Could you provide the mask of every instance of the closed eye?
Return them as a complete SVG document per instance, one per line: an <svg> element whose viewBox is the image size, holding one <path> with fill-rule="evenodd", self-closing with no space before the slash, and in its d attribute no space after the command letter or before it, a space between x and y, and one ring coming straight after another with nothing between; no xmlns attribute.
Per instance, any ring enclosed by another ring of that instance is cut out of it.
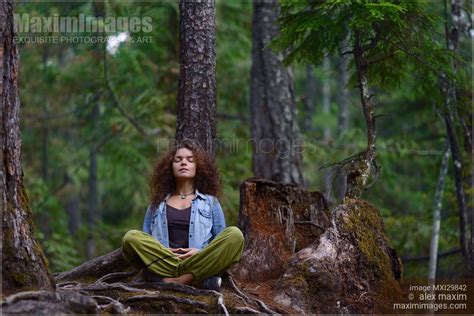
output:
<svg viewBox="0 0 474 316"><path fill-rule="evenodd" d="M178 156L176 158L175 156L174 162L180 162L183 158L184 157ZM187 161L192 162L194 162L194 157L192 156L188 156L190 157L185 157Z"/></svg>

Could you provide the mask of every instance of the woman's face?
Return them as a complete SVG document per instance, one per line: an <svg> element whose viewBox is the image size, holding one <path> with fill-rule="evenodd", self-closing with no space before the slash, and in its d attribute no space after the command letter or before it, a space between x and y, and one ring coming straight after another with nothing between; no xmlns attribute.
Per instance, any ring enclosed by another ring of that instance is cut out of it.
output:
<svg viewBox="0 0 474 316"><path fill-rule="evenodd" d="M194 178L196 171L196 163L192 151L186 148L181 148L176 151L173 160L172 165L173 173L175 178Z"/></svg>

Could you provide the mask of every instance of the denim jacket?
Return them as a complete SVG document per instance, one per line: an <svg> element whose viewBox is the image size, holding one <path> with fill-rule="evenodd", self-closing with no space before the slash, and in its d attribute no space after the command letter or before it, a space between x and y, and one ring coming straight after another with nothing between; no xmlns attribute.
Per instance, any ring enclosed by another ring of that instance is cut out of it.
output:
<svg viewBox="0 0 474 316"><path fill-rule="evenodd" d="M201 193L196 190L196 197L192 200L189 227L189 247L192 248L202 249L207 245L226 227L224 215L220 204L217 198L211 195ZM146 212L143 225L143 231L150 234L164 246L169 247L169 238L166 211L166 202L170 196L169 193L164 200L160 202L159 206L153 210L149 205Z"/></svg>

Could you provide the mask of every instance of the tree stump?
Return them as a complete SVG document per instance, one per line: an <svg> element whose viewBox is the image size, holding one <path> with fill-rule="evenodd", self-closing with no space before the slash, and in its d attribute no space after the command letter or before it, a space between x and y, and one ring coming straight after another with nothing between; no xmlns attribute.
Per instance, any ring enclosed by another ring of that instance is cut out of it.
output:
<svg viewBox="0 0 474 316"><path fill-rule="evenodd" d="M311 192L294 185L287 185L263 179L252 178L243 182L240 189L240 211L238 221L238 225L245 237L245 248L240 262L232 270L233 275L240 280L262 281L279 277L284 271L286 263L295 252L317 241L322 234L330 224L330 213L322 193L316 192Z"/></svg>
<svg viewBox="0 0 474 316"><path fill-rule="evenodd" d="M321 236L319 241L312 244L298 252L290 259L288 268L277 282L280 288L275 293L275 301L283 305L290 306L300 312L315 313L393 313L392 303L401 301L402 293L399 282L402 274L402 263L395 250L390 247L388 238L385 234L383 221L376 208L364 201L352 199L346 199L345 203L338 206L333 212L333 225Z"/></svg>

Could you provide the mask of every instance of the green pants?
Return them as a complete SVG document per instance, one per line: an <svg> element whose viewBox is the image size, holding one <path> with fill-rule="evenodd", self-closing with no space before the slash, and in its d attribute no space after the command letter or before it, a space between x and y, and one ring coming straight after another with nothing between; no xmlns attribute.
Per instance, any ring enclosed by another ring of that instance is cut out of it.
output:
<svg viewBox="0 0 474 316"><path fill-rule="evenodd" d="M233 264L239 261L243 250L244 240L242 233L237 227L227 227L213 240L196 254L184 260L179 258L167 248L149 234L138 230L131 230L127 232L123 238L122 245L122 252L125 259L132 262L143 263L149 271L153 272L162 277L177 277L187 273L192 273L196 283L208 277L221 274Z"/></svg>

